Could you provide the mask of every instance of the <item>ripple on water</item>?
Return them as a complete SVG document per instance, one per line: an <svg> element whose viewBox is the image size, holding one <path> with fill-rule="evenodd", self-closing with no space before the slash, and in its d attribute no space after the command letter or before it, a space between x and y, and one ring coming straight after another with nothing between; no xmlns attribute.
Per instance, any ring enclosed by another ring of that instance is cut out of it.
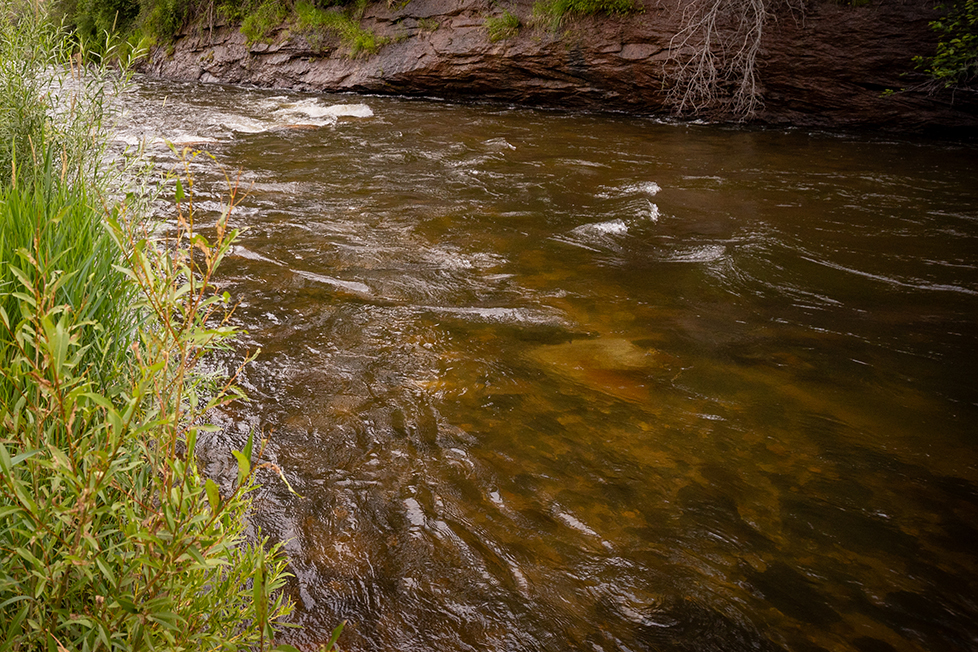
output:
<svg viewBox="0 0 978 652"><path fill-rule="evenodd" d="M208 87L148 85L122 139L172 135L216 139L212 152L229 170L241 169L241 207L232 220L245 229L219 280L241 303L235 315L246 345L264 352L240 379L253 402L227 409L219 432L199 442L202 465L212 477L234 480L233 456L252 428L269 436L266 454L300 494L290 494L268 468L252 520L289 552L299 628L285 640L313 650L342 618L351 621L341 645L350 650L632 650L707 651L967 649L975 639L976 505L974 342L968 339L978 286L973 153L934 146L839 140L809 134L663 125L617 116L583 116L412 102ZM203 212L218 213L225 175L194 162ZM288 124L317 124L325 129L277 131ZM239 358L225 352L219 363L234 369Z"/></svg>

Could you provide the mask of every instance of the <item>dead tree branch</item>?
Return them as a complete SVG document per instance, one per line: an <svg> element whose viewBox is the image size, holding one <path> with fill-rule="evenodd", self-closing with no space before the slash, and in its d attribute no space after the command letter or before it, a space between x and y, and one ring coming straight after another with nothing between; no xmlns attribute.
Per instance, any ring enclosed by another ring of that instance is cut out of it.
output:
<svg viewBox="0 0 978 652"><path fill-rule="evenodd" d="M795 16L801 16L803 0L687 0L682 6L681 27L670 43L671 56L667 61L667 78L672 81L667 100L677 114L684 115L733 116L741 120L751 119L764 104L758 74L758 60L765 29L778 13L786 11Z"/></svg>

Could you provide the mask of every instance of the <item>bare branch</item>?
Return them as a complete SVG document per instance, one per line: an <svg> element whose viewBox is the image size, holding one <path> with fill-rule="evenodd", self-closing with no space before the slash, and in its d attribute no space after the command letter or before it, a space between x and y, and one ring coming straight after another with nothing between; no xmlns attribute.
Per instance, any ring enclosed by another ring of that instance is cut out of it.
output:
<svg viewBox="0 0 978 652"><path fill-rule="evenodd" d="M775 12L785 10L796 16L803 12L802 0L687 0L682 4L681 28L670 42L669 49L672 54L666 63L666 76L672 81L667 100L678 115L732 115L741 120L751 119L763 105L762 89L758 79L757 64L766 25L775 17Z"/></svg>

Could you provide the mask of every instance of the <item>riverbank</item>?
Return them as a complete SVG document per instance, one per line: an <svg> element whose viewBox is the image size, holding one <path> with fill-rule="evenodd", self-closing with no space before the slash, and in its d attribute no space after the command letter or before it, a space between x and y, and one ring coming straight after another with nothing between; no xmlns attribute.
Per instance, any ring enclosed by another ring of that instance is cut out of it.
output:
<svg viewBox="0 0 978 652"><path fill-rule="evenodd" d="M489 0L415 0L400 4L376 3L367 7L359 24L384 43L376 53L353 58L338 37L327 37L315 45L285 24L269 33L267 42L249 43L236 26L219 20L185 27L171 46L155 47L143 71L161 78L248 85L320 92L345 92L435 97L458 101L488 101L523 105L675 116L674 72L691 49L677 46L684 21L677 2L645 0L640 11L626 16L568 17L558 31L534 26L531 1L519 0L507 7L523 26L510 38L492 42L485 20L503 11ZM938 88L914 67L912 57L932 53L936 39L927 24L938 16L928 2L890 2L876 0L859 7L822 1L813 3L802 12L773 13L761 32L755 68L759 105L750 121L763 125L870 129L967 137L978 134L978 93ZM741 120L732 109L734 89L727 84L713 104L699 112L708 119Z"/></svg>
<svg viewBox="0 0 978 652"><path fill-rule="evenodd" d="M237 459L236 480L203 478L196 462L196 442L210 435L208 413L241 397L233 374L200 370L200 362L237 335L228 322L231 308L211 280L237 232L226 224L232 208L227 201L214 236L193 230L192 185L169 175L175 203L166 227L151 225L143 209L155 198L143 190L155 181L144 160L109 150L115 99L128 90L128 73L92 61L79 68L76 45L40 7L0 3L0 285L0 540L0 638L3 650L65 650L216 649L272 652L272 637L293 607L283 596L286 562L282 548L253 535L246 520L261 464L252 462L253 439L226 459Z"/></svg>

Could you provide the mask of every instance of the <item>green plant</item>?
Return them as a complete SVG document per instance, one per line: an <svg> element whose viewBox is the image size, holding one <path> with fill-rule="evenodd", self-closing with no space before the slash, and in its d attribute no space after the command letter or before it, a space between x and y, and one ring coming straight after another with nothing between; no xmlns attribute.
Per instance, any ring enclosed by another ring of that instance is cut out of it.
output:
<svg viewBox="0 0 978 652"><path fill-rule="evenodd" d="M2 26L6 38L0 45L0 70L9 70L10 58L32 57L43 64L23 67L25 88L49 87L63 69L73 82L0 113L3 134L24 123L19 112L41 117L29 130L29 155L21 156L10 142L10 173L0 186L0 636L0 650L269 650L275 630L291 608L281 593L286 563L279 546L245 536L249 498L261 465L252 438L234 455L238 473L220 484L199 474L195 457L196 441L214 429L207 425L207 412L243 396L234 383L236 374L204 373L200 363L234 338L229 297L215 290L213 276L236 234L228 225L235 194L206 238L195 226L191 185L186 177L174 179L177 233L165 238L140 217L138 195L120 196L119 178L101 173L106 134L99 119L105 85L82 83L78 71L67 68L70 47L56 37L43 41L27 38L45 17L24 13ZM91 63L85 73L104 80L108 70ZM19 48L52 47L41 57ZM83 107L76 113L51 113L65 107Z"/></svg>
<svg viewBox="0 0 978 652"><path fill-rule="evenodd" d="M320 50L324 47L325 35L330 33L338 35L341 41L350 51L349 57L353 58L362 53L373 54L387 41L360 27L359 22L365 7L363 0L359 0L351 11L352 15L336 9L324 10L317 7L309 0L299 0L295 6L295 28L306 36L312 46Z"/></svg>
<svg viewBox="0 0 978 652"><path fill-rule="evenodd" d="M532 13L534 22L554 30L559 28L568 14L589 15L603 14L610 15L623 15L638 10L637 5L631 0L537 0L533 6Z"/></svg>
<svg viewBox="0 0 978 652"><path fill-rule="evenodd" d="M137 22L140 26L140 34L158 42L169 43L174 39L186 20L191 7L190 0L140 0L140 12Z"/></svg>
<svg viewBox="0 0 978 652"><path fill-rule="evenodd" d="M271 30L284 22L288 14L287 10L281 0L265 0L243 19L240 30L246 37L249 44L268 41Z"/></svg>
<svg viewBox="0 0 978 652"><path fill-rule="evenodd" d="M34 170L27 181L13 179L0 195L0 212L3 222L0 232L0 290L0 314L16 320L24 313L23 285L37 286L46 274L57 274L57 283L51 280L52 301L67 309L84 333L85 347L80 351L78 364L88 369L89 380L101 388L108 387L131 355L130 346L134 343L138 317L129 307L135 297L134 288L124 282L124 273L118 268L119 250L103 224L97 198L89 196L88 184L69 181L55 166L57 152L49 147L42 163L30 165ZM0 361L8 358L15 343L10 333L0 333ZM0 398L10 401L16 398L7 378L0 376Z"/></svg>
<svg viewBox="0 0 978 652"><path fill-rule="evenodd" d="M3 434L0 444L0 570L0 622L5 624L2 638L11 649L49 648L127 650L269 647L275 624L291 607L277 591L285 581L285 561L277 547L244 538L249 493L254 486L251 440L238 457L237 481L223 489L198 473L195 458L196 438L209 430L202 419L209 410L240 397L231 379L219 379L195 371L206 354L235 335L227 322L227 297L214 292L210 279L235 234L219 223L217 237L207 241L181 212L179 236L170 241L154 240L127 221L125 204L113 208L109 221L119 264L107 278L93 273L67 303L64 286L81 275L47 247L19 248L16 259L4 261L18 281L4 293L6 308L0 311L0 337L5 345L0 370L6 390L0 409ZM6 225L21 219L36 229L35 242L47 241L64 226L47 215L80 211L99 224L103 214L77 195L52 193L44 179L25 197L16 184L1 197ZM122 318L123 325L139 325L131 352L105 375L88 357L116 324L87 318L75 306L115 300L130 313ZM129 281L120 282L115 273L121 267ZM142 299L134 304L124 303L135 292ZM191 247L204 262L193 261Z"/></svg>
<svg viewBox="0 0 978 652"><path fill-rule="evenodd" d="M418 20L418 27L420 31L425 32L432 32L437 31L440 25L439 21L434 18L422 18Z"/></svg>
<svg viewBox="0 0 978 652"><path fill-rule="evenodd" d="M939 39L935 55L931 57L916 56L914 61L918 68L924 70L934 79L949 88L964 85L978 78L978 0L960 0L938 6L945 14L942 18L929 24L931 29L938 34Z"/></svg>
<svg viewBox="0 0 978 652"><path fill-rule="evenodd" d="M140 12L140 3L136 0L74 0L71 4L69 18L82 38L90 42L96 42L101 41L105 33L126 33L133 27Z"/></svg>
<svg viewBox="0 0 978 652"><path fill-rule="evenodd" d="M32 143L44 134L47 118L44 106L38 99L42 93L42 84L36 72L47 64L46 57L39 55L49 50L40 38L46 35L35 24L18 29L5 7L0 16L0 144L0 183L10 183L16 160L30 160L32 153ZM30 48L31 43L39 43L38 49Z"/></svg>
<svg viewBox="0 0 978 652"><path fill-rule="evenodd" d="M488 32L488 37L491 42L495 42L517 36L522 23L519 18L507 10L504 10L501 16L488 16L485 20L484 25Z"/></svg>
<svg viewBox="0 0 978 652"><path fill-rule="evenodd" d="M77 162L77 143L68 142L77 130L75 122L92 117L83 115L90 106L65 107L55 88L74 82L80 69L69 59L64 40L58 37L52 25L39 16L20 17L8 1L0 4L0 183L9 184L18 165L21 169L22 180L29 181L33 176L33 161L44 154L37 149L44 142L58 143L72 161L65 163L74 169ZM41 76L42 71L67 61L70 65L70 75L53 75L49 81ZM49 118L56 110L64 116L56 123Z"/></svg>

